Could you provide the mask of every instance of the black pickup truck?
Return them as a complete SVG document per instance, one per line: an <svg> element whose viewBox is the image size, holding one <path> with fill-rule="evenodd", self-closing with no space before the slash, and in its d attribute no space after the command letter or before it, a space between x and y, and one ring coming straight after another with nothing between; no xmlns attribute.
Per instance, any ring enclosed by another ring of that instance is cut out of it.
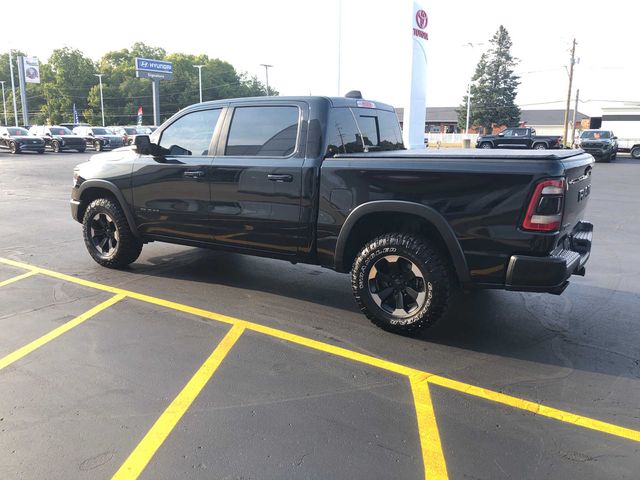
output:
<svg viewBox="0 0 640 480"><path fill-rule="evenodd" d="M391 106L355 98L295 97L263 97L199 103L181 111L165 122L152 136L136 136L135 145L95 156L75 168L71 203L72 217L83 224L84 241L92 258L105 267L122 268L136 260L145 242L161 241L321 265L351 275L353 291L361 310L377 325L393 332L410 333L431 325L444 314L455 287L562 293L572 274L584 275L591 248L592 225L583 219L590 191L593 157L581 151L536 152L404 150L397 117Z"/></svg>
<svg viewBox="0 0 640 480"><path fill-rule="evenodd" d="M541 150L562 148L561 141L562 137L558 136L538 136L535 129L531 128L508 128L495 135L489 135L479 136L476 141L476 147L484 149L500 148L517 149L528 149Z"/></svg>

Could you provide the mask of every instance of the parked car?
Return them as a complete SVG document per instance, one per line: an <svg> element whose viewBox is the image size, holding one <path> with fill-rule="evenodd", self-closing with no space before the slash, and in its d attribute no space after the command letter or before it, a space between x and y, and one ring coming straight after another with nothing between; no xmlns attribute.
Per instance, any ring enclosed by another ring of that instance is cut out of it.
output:
<svg viewBox="0 0 640 480"><path fill-rule="evenodd" d="M612 131L604 130L586 130L581 133L579 141L579 147L594 157L596 162L603 161L608 163L616 159L618 148L617 138Z"/></svg>
<svg viewBox="0 0 640 480"><path fill-rule="evenodd" d="M121 268L135 261L146 242L161 241L321 265L342 272L351 272L352 291L360 308L376 325L394 332L411 333L431 325L445 313L455 287L562 293L572 274L583 275L590 254L593 226L584 219L590 191L593 157L579 150L537 151L404 150L398 119L392 106L355 98L300 97L260 97L199 103L176 113L150 136L136 136L135 148L96 155L75 168L71 196L72 217L83 225L84 242L93 260L106 267Z"/></svg>
<svg viewBox="0 0 640 480"><path fill-rule="evenodd" d="M28 130L18 127L0 127L0 148L7 149L13 154L15 154L30 151L40 153L44 153L45 149L45 143L42 138L30 135L29 134Z"/></svg>
<svg viewBox="0 0 640 480"><path fill-rule="evenodd" d="M538 136L535 129L531 128L508 128L495 135L483 135L478 137L476 141L476 148L490 149L495 148L524 149L530 149L541 150L562 148L561 141L562 136Z"/></svg>
<svg viewBox="0 0 640 480"><path fill-rule="evenodd" d="M81 126L90 126L90 124L86 123L61 123L58 125L63 126L73 131L74 128Z"/></svg>
<svg viewBox="0 0 640 480"><path fill-rule="evenodd" d="M119 135L123 138L124 145L131 145L133 142L135 137L138 133L138 127L134 126L111 126L107 128L109 128L114 134Z"/></svg>
<svg viewBox="0 0 640 480"><path fill-rule="evenodd" d="M80 152L84 152L86 148L84 140L65 127L54 125L56 126L32 126L29 130L29 134L41 137L43 138L47 147L51 148L52 151L57 153L62 151L73 150Z"/></svg>
<svg viewBox="0 0 640 480"><path fill-rule="evenodd" d="M78 135L84 138L87 146L94 148L95 151L110 150L124 146L124 142L122 136L116 134L110 130L104 127L93 127L91 126L87 127L82 126L74 128L73 132Z"/></svg>

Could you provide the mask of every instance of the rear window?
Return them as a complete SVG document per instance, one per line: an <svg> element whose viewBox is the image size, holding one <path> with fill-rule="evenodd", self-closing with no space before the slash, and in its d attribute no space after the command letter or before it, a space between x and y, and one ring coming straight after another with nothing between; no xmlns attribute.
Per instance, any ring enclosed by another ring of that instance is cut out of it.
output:
<svg viewBox="0 0 640 480"><path fill-rule="evenodd" d="M348 108L336 108L331 111L331 117L328 127L328 134L326 156L333 156L340 153L355 153L373 151L379 151L400 150L404 149L400 127L395 113L381 110L358 108L354 109Z"/></svg>
<svg viewBox="0 0 640 480"><path fill-rule="evenodd" d="M236 107L233 116L226 146L225 155L232 156L255 156L286 157L292 154L295 150L297 139L299 112L298 106L259 106L257 107Z"/></svg>

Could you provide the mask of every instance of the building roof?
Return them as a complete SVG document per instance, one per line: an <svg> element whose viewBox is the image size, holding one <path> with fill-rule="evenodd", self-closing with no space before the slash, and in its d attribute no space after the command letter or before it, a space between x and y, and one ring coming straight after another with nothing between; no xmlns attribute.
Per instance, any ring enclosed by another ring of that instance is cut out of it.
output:
<svg viewBox="0 0 640 480"><path fill-rule="evenodd" d="M527 110L521 110L521 121L531 126L540 125L556 125L560 126L564 124L564 119L565 109L535 110ZM438 123L457 124L458 120L457 111L460 107L428 107L426 110L426 122L431 123ZM403 120L404 108L396 108L396 112L401 123ZM583 114L578 111L576 117L576 122L589 118L587 115ZM573 110L570 110L569 119L573 119Z"/></svg>

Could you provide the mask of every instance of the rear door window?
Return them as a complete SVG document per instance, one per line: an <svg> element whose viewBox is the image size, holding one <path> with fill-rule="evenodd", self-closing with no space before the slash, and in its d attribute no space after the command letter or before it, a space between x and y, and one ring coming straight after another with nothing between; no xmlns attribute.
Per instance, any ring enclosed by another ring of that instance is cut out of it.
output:
<svg viewBox="0 0 640 480"><path fill-rule="evenodd" d="M247 107L235 107L225 150L225 156L254 156L287 157L293 154L296 148L300 113L299 108L295 106L251 106Z"/></svg>

